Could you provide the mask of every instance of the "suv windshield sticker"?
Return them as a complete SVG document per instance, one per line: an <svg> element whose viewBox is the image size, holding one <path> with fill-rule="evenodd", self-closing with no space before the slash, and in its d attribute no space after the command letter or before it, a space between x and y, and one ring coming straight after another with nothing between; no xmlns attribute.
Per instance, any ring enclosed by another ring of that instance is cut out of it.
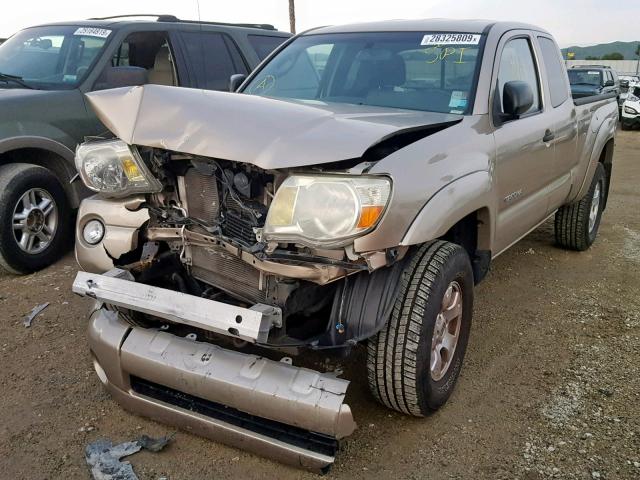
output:
<svg viewBox="0 0 640 480"><path fill-rule="evenodd" d="M590 75L597 75L600 73L597 71L588 71L587 73Z"/></svg>
<svg viewBox="0 0 640 480"><path fill-rule="evenodd" d="M424 36L421 42L421 45L443 46L444 45L478 45L480 40L481 34L456 33L454 34L428 34Z"/></svg>
<svg viewBox="0 0 640 480"><path fill-rule="evenodd" d="M74 33L74 35L79 36L90 36L102 38L107 38L113 30L90 27L79 27Z"/></svg>
<svg viewBox="0 0 640 480"><path fill-rule="evenodd" d="M467 104L467 92L463 91L452 91L449 106L451 108L466 108Z"/></svg>

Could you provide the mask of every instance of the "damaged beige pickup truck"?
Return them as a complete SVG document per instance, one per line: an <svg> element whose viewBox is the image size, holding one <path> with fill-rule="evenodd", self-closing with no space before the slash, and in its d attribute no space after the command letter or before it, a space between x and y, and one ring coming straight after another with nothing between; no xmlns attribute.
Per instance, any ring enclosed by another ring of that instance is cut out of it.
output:
<svg viewBox="0 0 640 480"><path fill-rule="evenodd" d="M294 365L305 361L304 353L328 348L345 356L359 343L366 344L366 369L371 392L383 405L410 415L423 416L443 405L451 394L462 365L471 327L474 285L485 277L492 259L555 214L555 242L562 247L585 251L594 241L607 200L618 108L613 95L572 99L560 52L550 34L533 26L512 23L431 20L384 22L315 29L288 40L246 79L234 77L235 94L150 85L86 94L99 117L117 138L88 142L77 148L76 165L85 185L98 193L83 202L78 215L76 257L83 270L72 285L75 292L98 300L90 318L90 346L98 376L113 396L127 408L208 437L310 469L324 470L334 462L339 442L356 428L349 406L344 401L349 382L334 372L320 372Z"/></svg>

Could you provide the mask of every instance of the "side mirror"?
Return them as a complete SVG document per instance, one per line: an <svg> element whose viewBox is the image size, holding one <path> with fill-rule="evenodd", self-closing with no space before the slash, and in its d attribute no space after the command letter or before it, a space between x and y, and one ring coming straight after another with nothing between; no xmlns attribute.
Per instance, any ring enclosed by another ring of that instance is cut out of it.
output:
<svg viewBox="0 0 640 480"><path fill-rule="evenodd" d="M237 91L241 84L246 80L247 76L248 75L242 74L234 74L230 76L229 87L229 91L233 93Z"/></svg>
<svg viewBox="0 0 640 480"><path fill-rule="evenodd" d="M606 87L611 87L615 85L614 81L612 80L607 80L604 85Z"/></svg>
<svg viewBox="0 0 640 480"><path fill-rule="evenodd" d="M132 66L119 66L115 67L111 66L107 66L103 71L94 86L94 90L100 90L123 87L145 85L148 81L148 73L145 68Z"/></svg>
<svg viewBox="0 0 640 480"><path fill-rule="evenodd" d="M516 118L529 110L534 103L533 92L530 86L527 82L517 80L505 83L503 90L503 110L506 117L511 118Z"/></svg>

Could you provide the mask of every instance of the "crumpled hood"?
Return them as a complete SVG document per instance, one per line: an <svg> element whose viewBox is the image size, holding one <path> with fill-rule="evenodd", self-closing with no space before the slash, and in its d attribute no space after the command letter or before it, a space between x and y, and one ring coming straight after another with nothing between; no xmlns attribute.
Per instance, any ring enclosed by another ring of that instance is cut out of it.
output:
<svg viewBox="0 0 640 480"><path fill-rule="evenodd" d="M118 137L129 144L160 148L190 154L253 164L264 169L273 169L314 165L361 157L369 147L397 133L423 127L442 127L459 122L462 116L455 115L346 104L330 104L313 101L286 101L251 95L152 85L92 92L86 95L89 102L102 122Z"/></svg>

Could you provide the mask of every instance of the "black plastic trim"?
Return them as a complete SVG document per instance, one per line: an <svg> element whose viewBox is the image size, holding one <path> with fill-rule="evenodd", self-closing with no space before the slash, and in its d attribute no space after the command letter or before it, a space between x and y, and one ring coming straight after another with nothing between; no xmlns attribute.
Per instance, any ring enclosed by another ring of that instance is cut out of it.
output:
<svg viewBox="0 0 640 480"><path fill-rule="evenodd" d="M338 441L330 436L249 414L236 409L164 386L131 375L130 380L132 389L138 394L170 404L180 408L213 418L224 422L294 446L325 455L335 457L338 450Z"/></svg>
<svg viewBox="0 0 640 480"><path fill-rule="evenodd" d="M614 91L610 93L582 97L576 98L574 96L574 105L579 106L588 104L617 97L617 95Z"/></svg>

